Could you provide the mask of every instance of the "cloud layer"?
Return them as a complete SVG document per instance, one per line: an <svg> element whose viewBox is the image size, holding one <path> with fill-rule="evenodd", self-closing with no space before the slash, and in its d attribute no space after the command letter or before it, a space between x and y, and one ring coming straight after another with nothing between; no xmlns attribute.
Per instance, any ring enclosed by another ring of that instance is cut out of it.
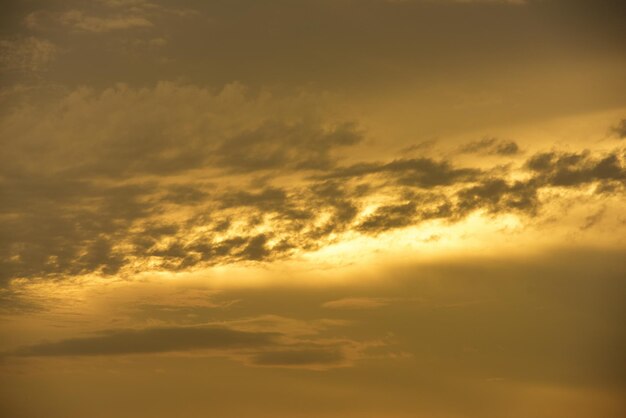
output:
<svg viewBox="0 0 626 418"><path fill-rule="evenodd" d="M448 159L424 157L344 162L347 152L363 143L365 134L354 122L329 119L311 110L311 99L248 94L242 86L233 84L218 92L167 82L152 89L133 89L123 86L101 92L79 90L65 95L57 105L14 108L0 123L4 149L0 183L2 194L1 278L5 283L14 278L63 277L93 273L108 275L150 269L176 271L209 265L286 258L298 253L316 250L335 242L342 233L374 235L431 221L457 223L473 213L510 214L529 220L542 212L544 191L557 188L578 193L593 185L596 194L623 196L626 177L624 150L567 152L556 150L529 155L516 166L474 166ZM462 152L485 152L508 156L518 152L517 144L488 139L466 145Z"/></svg>

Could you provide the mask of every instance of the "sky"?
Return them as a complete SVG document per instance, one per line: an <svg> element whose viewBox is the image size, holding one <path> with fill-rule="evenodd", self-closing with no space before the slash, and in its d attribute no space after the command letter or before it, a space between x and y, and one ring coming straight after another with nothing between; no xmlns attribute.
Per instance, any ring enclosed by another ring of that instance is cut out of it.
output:
<svg viewBox="0 0 626 418"><path fill-rule="evenodd" d="M626 415L626 91L626 6L617 0L10 0L0 4L0 415L12 418L144 418L201 417L242 418L617 418Z"/></svg>

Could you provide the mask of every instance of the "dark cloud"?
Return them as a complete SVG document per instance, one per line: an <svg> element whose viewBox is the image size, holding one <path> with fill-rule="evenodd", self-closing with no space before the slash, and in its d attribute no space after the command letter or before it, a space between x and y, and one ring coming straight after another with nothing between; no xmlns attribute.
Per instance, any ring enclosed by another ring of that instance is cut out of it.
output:
<svg viewBox="0 0 626 418"><path fill-rule="evenodd" d="M3 232L0 236L0 278L5 281L11 278L56 275L71 275L97 271L109 274L116 273L123 264L124 255L115 250L114 245L120 238L128 235L128 231L134 221L148 217L156 209L140 200L150 194L150 185L102 186L87 181L53 178L22 178L0 180L3 202L0 211L3 215L1 222Z"/></svg>
<svg viewBox="0 0 626 418"><path fill-rule="evenodd" d="M130 254L140 259L151 258L152 262L157 264L158 268L164 270L177 271L191 268L201 263L205 266L210 265L233 263L241 261L271 261L288 255L294 246L284 239L279 239L271 245L267 242L275 236L269 233L263 234L255 234L250 231L250 235L238 235L223 239L211 234L207 234L190 242L185 240L185 232L167 237L169 243L165 246L158 245L157 241L147 241L140 238L136 240L134 250Z"/></svg>
<svg viewBox="0 0 626 418"><path fill-rule="evenodd" d="M457 207L460 214L466 214L474 210L481 209L485 209L493 213L511 211L520 211L524 212L535 213L540 204L537 194L538 189L537 184L533 181L521 182L523 181L511 182L496 178L489 178L484 180L478 185L463 189L457 193L458 202Z"/></svg>
<svg viewBox="0 0 626 418"><path fill-rule="evenodd" d="M618 154L613 152L601 157L593 156L588 150L578 153L556 152L548 152L536 154L526 162L526 167L534 172L537 180L544 184L552 186L573 187L593 182L609 182L614 181L623 183L626 178L626 170Z"/></svg>
<svg viewBox="0 0 626 418"><path fill-rule="evenodd" d="M369 194L370 191L367 185L361 185L351 188L343 182L334 180L325 180L327 181L317 182L310 186L310 194L308 198L312 211L319 211L320 208L327 208L332 215L326 223L315 231L322 235L332 232L339 232L345 229L352 220L353 222L359 211L359 199Z"/></svg>
<svg viewBox="0 0 626 418"><path fill-rule="evenodd" d="M49 342L28 346L8 354L14 356L37 357L115 355L158 353L210 349L246 349L257 348L274 344L278 334L266 332L254 332L242 331L225 328L193 327L171 327L169 328L153 328L133 330L117 330L107 331L95 336L68 339L55 342Z"/></svg>
<svg viewBox="0 0 626 418"><path fill-rule="evenodd" d="M244 249L241 251L240 256L245 259L252 260L261 260L269 256L270 252L266 246L268 238L265 234L259 234L249 239Z"/></svg>
<svg viewBox="0 0 626 418"><path fill-rule="evenodd" d="M359 344L351 340L325 340L319 334L320 329L312 328L306 332L307 339L302 339L297 328L293 329L275 330L274 327L282 323L261 317L238 322L249 327L245 329L233 328L228 326L192 325L184 325L135 329L117 329L102 331L91 335L24 346L0 355L5 358L29 357L123 356L127 355L176 353L202 351L215 355L227 355L251 365L305 368L324 368L344 366L359 356ZM169 306L165 317L172 320L187 312L200 313L207 308ZM163 316L164 312L159 306L143 305L141 311L149 310L150 316L157 314ZM285 324L300 326L299 320L285 318ZM181 323L189 323L188 319Z"/></svg>
<svg viewBox="0 0 626 418"><path fill-rule="evenodd" d="M506 156L518 154L520 149L516 142L492 137L487 137L480 140L468 143L460 147L459 151L462 153L473 153L493 155L501 155Z"/></svg>
<svg viewBox="0 0 626 418"><path fill-rule="evenodd" d="M380 232L396 228L403 227L413 224L416 213L416 207L415 203L411 202L397 205L388 205L379 207L374 213L366 218L357 228L364 232Z"/></svg>

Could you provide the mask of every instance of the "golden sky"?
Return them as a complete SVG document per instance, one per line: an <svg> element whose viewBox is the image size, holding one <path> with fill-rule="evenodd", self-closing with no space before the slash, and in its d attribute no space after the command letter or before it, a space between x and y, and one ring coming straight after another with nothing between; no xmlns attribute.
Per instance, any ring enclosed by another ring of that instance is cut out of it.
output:
<svg viewBox="0 0 626 418"><path fill-rule="evenodd" d="M0 415L9 418L177 418L622 418L626 412L626 60L626 6L616 0L8 0L0 4Z"/></svg>

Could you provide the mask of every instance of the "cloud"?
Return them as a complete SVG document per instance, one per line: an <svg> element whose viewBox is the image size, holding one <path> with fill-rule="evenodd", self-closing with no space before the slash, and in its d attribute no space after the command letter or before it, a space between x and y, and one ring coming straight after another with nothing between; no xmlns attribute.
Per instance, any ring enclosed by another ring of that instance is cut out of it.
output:
<svg viewBox="0 0 626 418"><path fill-rule="evenodd" d="M273 342L277 335L270 333L261 333L247 332L224 328L192 327L172 327L170 328L153 328L134 330L117 330L107 331L95 336L79 338L74 338L53 342L43 343L25 347L18 350L12 354L16 356L32 357L79 356L143 354L209 349L246 349L269 345Z"/></svg>
<svg viewBox="0 0 626 418"><path fill-rule="evenodd" d="M196 11L189 9L170 8L154 3L142 0L132 1L101 1L81 4L82 8L78 8L61 11L52 11L44 9L32 12L25 17L24 23L28 29L43 30L57 26L66 27L76 31L95 33L105 33L117 31L124 31L142 29L150 29L157 26L157 22L164 17L174 16L179 17L188 17L198 15ZM142 44L155 46L155 44L145 40L137 40ZM162 45L163 40L155 37L157 46Z"/></svg>
<svg viewBox="0 0 626 418"><path fill-rule="evenodd" d="M591 228L602 220L606 212L606 207L603 207L586 217L585 220L584 224L580 227L581 230L585 230Z"/></svg>
<svg viewBox="0 0 626 418"><path fill-rule="evenodd" d="M467 168L455 168L447 161L440 161L428 158L416 158L414 159L397 159L387 163L360 163L350 166L337 168L322 176L322 178L333 179L345 179L375 175L382 176L401 185L428 188L454 184L460 182L469 182L477 179L481 172L479 169Z"/></svg>
<svg viewBox="0 0 626 418"><path fill-rule="evenodd" d="M45 309L45 304L40 301L37 301L30 298L22 292L16 289L6 288L0 287L0 315L16 315L28 313L40 312Z"/></svg>
<svg viewBox="0 0 626 418"><path fill-rule="evenodd" d="M222 196L220 200L222 207L226 208L233 207L253 207L266 212L274 212L279 213L284 211L291 203L285 190L274 187L267 187L257 192L241 191L232 192L228 192Z"/></svg>
<svg viewBox="0 0 626 418"><path fill-rule="evenodd" d="M73 28L90 32L107 32L115 30L122 30L140 28L152 27L154 24L144 17L138 16L122 16L108 17L104 18L95 16L90 16L79 10L71 10L61 13L58 17L59 22L63 25L68 26Z"/></svg>
<svg viewBox="0 0 626 418"><path fill-rule="evenodd" d="M323 320L305 321L270 315L254 318L227 321L221 325L177 326L105 330L92 335L24 346L15 350L3 353L4 358L35 357L43 358L50 357L120 356L134 355L191 353L214 356L226 356L252 366L292 367L314 369L324 369L347 366L360 357L362 352L369 344L354 341L322 338L318 333L330 327L341 325L342 321Z"/></svg>
<svg viewBox="0 0 626 418"><path fill-rule="evenodd" d="M478 167L458 164L453 158L353 159L343 165L344 156L361 147L366 133L354 123L318 113L323 99L304 95L297 97L251 93L236 82L218 90L174 83L161 83L153 87L135 89L122 85L101 91L78 89L57 98L10 109L0 118L0 188L3 198L0 212L0 281L5 285L15 278L59 278L88 274L127 276L146 269L176 271L204 268L219 264L268 262L319 249L338 241L344 233L375 235L433 220L454 223L478 211L490 214L514 214L524 220L538 216L546 202L542 191L556 187L577 191L592 184L602 195L622 195L626 176L622 150L605 152L555 150L533 154L521 167ZM478 149L499 149L499 141L480 142Z"/></svg>
<svg viewBox="0 0 626 418"><path fill-rule="evenodd" d="M401 397L395 398L403 405L415 402L415 388L424 389L423 399L437 398L437 406L446 412L452 396L467 394L467 385L458 385L459 380L477 382L477 391L468 403L459 403L459 412L482 418L495 391L514 401L529 388L538 388L537 404L542 412L549 401L557 409L566 403L579 408L582 396L597 399L599 393L613 393L618 406L626 375L622 360L626 342L623 327L623 299L625 290L623 251L600 248L583 250L549 251L529 255L526 251L516 257L471 252L471 257L389 265L382 269L369 269L378 283L364 282L360 273L340 286L303 286L291 285L226 290L222 296L240 298L243 302L235 309L220 309L205 313L205 318L224 319L223 328L281 334L267 345L201 349L177 352L96 357L92 356L2 358L4 377L21 389L33 386L41 373L56 380L57 375L71 376L62 383L74 382L72 388L85 388L86 376L96 380L89 388L104 390L103 380L119 390L119 409L127 408L128 386L119 387L122 380L134 387L141 376L149 387L144 399L154 399L153 384L171 390L172 378L185 377L177 380L184 398L196 387L198 399L206 399L206 385L213 384L217 391L227 385L240 396L243 382L247 382L251 394L259 392L258 376L278 376L278 381L257 401L262 407L280 382L290 385L288 390L317 405L318 396L311 397L311 382L331 389L334 398L338 376L345 391L353 390L356 376L360 382L357 402L365 390L367 395L386 394L375 415L384 416L391 411L402 417L406 410L389 407L389 388L399 388ZM382 309L355 311L324 311L332 316L353 318L347 326L322 332L303 334L324 302L355 297L394 300ZM284 315L297 310L298 318L267 316L230 320L243 310ZM566 400L558 389L556 401L544 388L568 388L585 388L585 392L576 391ZM509 404L496 408L487 413L492 416L506 416ZM145 299L145 283L137 283L137 301ZM44 385L41 394L29 398L37 399L58 385ZM182 285L169 280L164 294ZM598 410L595 406L586 408L584 415L593 416ZM167 404L174 413L181 404L176 400ZM478 395L483 402L476 410L470 409ZM336 398L339 406L346 404L344 394ZM249 405L231 416L246 415ZM97 292L106 298L107 289L99 286ZM213 399L199 409L215 407ZM215 382L215 369L225 378ZM143 402L136 407L140 414L146 409ZM375 339L370 345L353 341ZM186 377L200 375L201 383ZM600 397L597 405L603 405L607 398ZM270 411L279 417L283 410ZM303 382L303 387L294 387L295 382ZM301 402L292 410L297 415ZM229 396L225 408L232 408ZM65 386L59 394L69 393ZM615 409L615 418L623 410ZM514 392L504 392L511 385ZM189 312L181 311L180 319Z"/></svg>
<svg viewBox="0 0 626 418"><path fill-rule="evenodd" d="M219 168L231 172L252 172L281 169L305 170L326 169L335 164L337 151L360 142L361 135L356 126L348 122L334 124L314 119L306 98L299 103L286 98L248 94L243 86L236 83L227 85L220 91L171 83L159 83L155 88L132 89L122 85L99 92L82 88L58 98L57 102L6 115L2 128L20 130L19 139L7 145L13 153L23 154L31 147L40 147L31 154L43 170L67 176L125 178L141 174L168 175L205 167ZM36 143L45 130L51 141L44 145L48 153L42 153L44 144ZM40 121L34 125L30 122L36 118ZM23 168L25 161L17 161Z"/></svg>
<svg viewBox="0 0 626 418"><path fill-rule="evenodd" d="M317 170L331 168L335 160L331 157L330 151L337 148L351 146L361 141L361 136L354 124L348 123L327 129L302 122L290 125L276 122L268 122L251 131L243 132L222 142L216 150L216 163L220 166L236 171L256 171L280 167L284 169L308 169Z"/></svg>
<svg viewBox="0 0 626 418"><path fill-rule="evenodd" d="M366 218L357 228L364 232L379 232L410 225L414 223L414 217L417 213L417 208L414 202L409 202L404 204L380 206L374 213Z"/></svg>
<svg viewBox="0 0 626 418"><path fill-rule="evenodd" d="M618 137L619 139L623 139L626 138L626 119L622 119L618 124L611 128L612 133Z"/></svg>
<svg viewBox="0 0 626 418"><path fill-rule="evenodd" d="M540 205L537 193L538 189L537 184L534 180L509 182L505 180L497 178L487 178L477 185L462 189L457 194L458 202L457 207L460 213L468 213L474 210L481 209L485 209L493 213L512 211L521 211L531 213L535 213Z"/></svg>
<svg viewBox="0 0 626 418"><path fill-rule="evenodd" d="M61 12L53 12L42 10L33 12L25 18L25 23L28 28L33 29L42 30L54 26L64 26L79 31L97 33L102 33L125 30L150 28L155 25L146 17L138 14L100 15L92 15L82 10L74 9Z"/></svg>
<svg viewBox="0 0 626 418"><path fill-rule="evenodd" d="M49 64L55 60L59 53L59 49L57 45L45 39L36 38L31 36L22 38L0 40L0 68L4 70L26 72L37 72L45 70Z"/></svg>
<svg viewBox="0 0 626 418"><path fill-rule="evenodd" d="M472 153L492 155L501 155L506 156L518 154L520 151L519 147L516 142L513 141L490 137L487 137L480 140L468 143L460 147L459 152L464 153Z"/></svg>
<svg viewBox="0 0 626 418"><path fill-rule="evenodd" d="M322 307L330 309L350 310L355 309L370 309L382 307L390 303L389 299L382 298L360 297L347 297L349 298L344 298L330 301L323 303Z"/></svg>
<svg viewBox="0 0 626 418"><path fill-rule="evenodd" d="M576 186L597 181L602 182L624 182L626 178L626 170L620 157L617 152L612 152L600 157L591 155L590 151L580 152L547 152L535 154L526 163L526 167L535 172L537 180L552 186Z"/></svg>
<svg viewBox="0 0 626 418"><path fill-rule="evenodd" d="M272 243L273 250L267 249L271 235L244 231L219 237L221 225L232 215L243 213L251 224L272 211L291 224L310 216L311 209L289 198L284 190L269 186L260 191L216 190L213 184L181 178L174 183L166 179L193 170L220 170L224 176L231 172L269 170L317 170L334 164L333 150L358 141L360 136L350 124L321 127L321 122L265 122L279 117L275 110L283 105L280 99L246 97L242 89L233 84L218 92L163 83L154 90L133 90L122 87L95 94L87 90L79 90L64 98L54 110L45 107L6 114L0 122L3 146L0 186L3 196L1 212L7 215L1 221L7 234L0 237L0 247L5 255L0 261L0 275L2 279L95 272L114 274L132 258L161 258L164 269L188 268L202 261L262 260L288 251L291 245L285 242ZM158 218L173 205L182 208L198 207L188 226L165 224ZM209 221L214 232L200 237L187 228L205 226ZM334 199L330 204L337 207L338 216L345 218L347 203ZM278 144L272 157L261 160L264 147ZM121 241L132 245L133 250L120 250ZM208 220L203 215L208 209L218 213ZM182 242L177 239L180 234L192 237L192 241ZM178 112L171 112L173 102L178 102ZM152 176L152 181L139 180L144 175ZM158 244L162 239L169 239L169 244ZM130 114L123 109L128 106L134 109ZM295 108L290 98L285 105Z"/></svg>
<svg viewBox="0 0 626 418"><path fill-rule="evenodd" d="M1 223L4 233L0 238L0 248L4 254L0 259L0 278L44 276L54 274L73 275L102 270L106 274L116 273L123 263L124 255L113 248L120 235L130 228L135 220L145 218L152 209L137 200L148 193L149 188L143 185L103 187L88 182L54 178L38 178L7 178L0 180L0 189L5 199L0 210L4 217ZM94 213L93 207L99 208Z"/></svg>
<svg viewBox="0 0 626 418"><path fill-rule="evenodd" d="M411 145L403 148L399 150L399 154L403 154L404 155L415 152L427 152L431 150L437 143L437 139L431 139L429 140L425 140Z"/></svg>

